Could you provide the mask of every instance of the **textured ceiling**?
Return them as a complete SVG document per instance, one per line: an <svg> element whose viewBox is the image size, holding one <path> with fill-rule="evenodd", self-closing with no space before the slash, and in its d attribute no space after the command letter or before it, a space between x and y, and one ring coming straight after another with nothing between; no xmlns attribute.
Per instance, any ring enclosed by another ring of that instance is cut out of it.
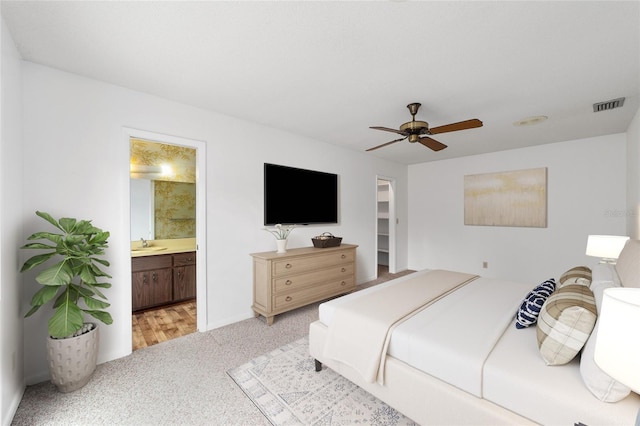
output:
<svg viewBox="0 0 640 426"><path fill-rule="evenodd" d="M436 139L450 146L439 153L405 140L366 154L408 164L621 132L625 132L640 103L640 1L513 1L435 1L221 2L217 1L181 2L154 1L118 2L1 1L1 13L22 56L26 60L233 116L359 151L396 139L396 134L372 130L368 126L398 127L411 118L405 105L415 101L423 104L416 118L428 122L433 127L477 117L485 123L481 128L437 135ZM625 107L594 114L592 103L626 96ZM550 118L538 125L515 127L512 122L541 114Z"/></svg>

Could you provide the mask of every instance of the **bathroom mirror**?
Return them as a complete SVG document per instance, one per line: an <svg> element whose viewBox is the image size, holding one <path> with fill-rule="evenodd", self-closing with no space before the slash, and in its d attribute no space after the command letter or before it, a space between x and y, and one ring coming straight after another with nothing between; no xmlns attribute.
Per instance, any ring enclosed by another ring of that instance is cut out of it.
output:
<svg viewBox="0 0 640 426"><path fill-rule="evenodd" d="M178 182L144 179L131 179L131 242L143 238L147 240L162 239L195 238L195 223L196 190L194 183Z"/></svg>

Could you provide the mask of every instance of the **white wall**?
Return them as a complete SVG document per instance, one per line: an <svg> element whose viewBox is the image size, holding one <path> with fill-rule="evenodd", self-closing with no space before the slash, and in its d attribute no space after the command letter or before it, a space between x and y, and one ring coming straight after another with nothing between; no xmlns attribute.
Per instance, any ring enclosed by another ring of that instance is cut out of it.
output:
<svg viewBox="0 0 640 426"><path fill-rule="evenodd" d="M626 235L626 158L626 134L618 134L520 149L409 166L409 267L413 269L432 268L452 269L494 277L535 283L551 277L557 277L569 267L583 264L590 266L598 261L584 255L588 234ZM463 180L466 175L534 168L547 167L548 224L546 228L498 227L489 226L464 226L464 213ZM488 261L488 269L482 269L482 261Z"/></svg>
<svg viewBox="0 0 640 426"><path fill-rule="evenodd" d="M638 109L627 131L627 208L626 212L627 220L627 234L635 239L640 239L640 109Z"/></svg>
<svg viewBox="0 0 640 426"><path fill-rule="evenodd" d="M0 424L9 425L24 391L23 366L23 350L22 313L20 309L21 288L20 283L17 248L22 244L21 210L22 194L21 180L22 168L22 119L20 58L4 20L0 19L1 56L0 63L0 251L0 326L2 343L0 347Z"/></svg>
<svg viewBox="0 0 640 426"><path fill-rule="evenodd" d="M273 237L263 230L263 162L269 162L339 174L341 214L338 226L315 226L293 230L288 247L309 246L311 237L325 231L344 237L342 242L360 244L357 258L358 282L361 283L375 276L375 239L376 174L397 178L399 188L407 188L406 167L362 153L344 149L207 111L25 62L23 66L24 94L24 154L28 161L25 169L23 215L25 237L45 223L35 216L34 210L45 210L55 217L68 216L92 220L95 225L112 232L107 257L111 263L112 287L108 292L114 324L101 328L99 363L126 355L131 351L131 302L128 178L129 144L123 134L124 127L177 136L206 142L207 210L207 309L208 329L252 316L252 266L249 253L276 249ZM29 384L48 378L44 353L47 313L42 310L25 321L25 374ZM402 189L398 193L399 236L399 269L406 268L406 190ZM26 273L23 278L26 293L22 303L24 310L36 286L33 282L34 274Z"/></svg>

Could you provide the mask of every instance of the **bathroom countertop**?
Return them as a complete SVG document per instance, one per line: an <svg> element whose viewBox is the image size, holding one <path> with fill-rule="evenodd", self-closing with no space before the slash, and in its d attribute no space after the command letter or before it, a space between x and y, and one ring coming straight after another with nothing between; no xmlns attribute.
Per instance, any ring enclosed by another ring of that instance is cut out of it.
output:
<svg viewBox="0 0 640 426"><path fill-rule="evenodd" d="M183 239L153 240L148 240L148 248L140 249L142 245L141 241L131 241L131 257L139 257L188 252L196 251L196 238L185 238Z"/></svg>

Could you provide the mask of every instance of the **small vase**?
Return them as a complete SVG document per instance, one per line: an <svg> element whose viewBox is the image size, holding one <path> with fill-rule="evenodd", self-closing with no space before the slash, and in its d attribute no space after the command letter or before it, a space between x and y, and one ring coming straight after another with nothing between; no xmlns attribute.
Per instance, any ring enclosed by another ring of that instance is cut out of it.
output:
<svg viewBox="0 0 640 426"><path fill-rule="evenodd" d="M277 251L277 253L286 253L286 251L287 239L276 239Z"/></svg>

